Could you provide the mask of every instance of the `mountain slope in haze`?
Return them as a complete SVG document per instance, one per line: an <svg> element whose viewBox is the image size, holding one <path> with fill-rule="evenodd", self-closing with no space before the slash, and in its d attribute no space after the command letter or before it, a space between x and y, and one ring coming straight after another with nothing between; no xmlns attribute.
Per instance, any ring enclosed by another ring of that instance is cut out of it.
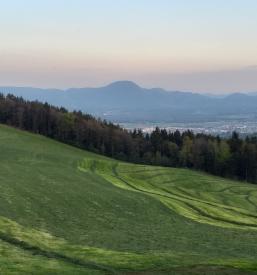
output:
<svg viewBox="0 0 257 275"><path fill-rule="evenodd" d="M37 135L0 125L0 264L0 270L2 274L71 274L131 274L146 271L152 274L255 274L257 270L256 254L257 222L256 208L257 204L257 187L254 185L227 180L188 170L129 164L90 153Z"/></svg>
<svg viewBox="0 0 257 275"><path fill-rule="evenodd" d="M17 96L21 96L28 100L37 100L49 103L53 105L65 107L70 110L81 110L103 118L115 121L157 121L178 122L183 121L210 120L223 119L230 116L245 116L256 117L257 113L257 96L253 94L249 95L245 94L234 94L223 97L214 97L186 92L171 92L156 88L154 89L145 89L140 87L134 83L129 81L119 81L104 87L98 88L74 88L66 90L29 88L9 87L0 87L0 91L5 94L10 93Z"/></svg>

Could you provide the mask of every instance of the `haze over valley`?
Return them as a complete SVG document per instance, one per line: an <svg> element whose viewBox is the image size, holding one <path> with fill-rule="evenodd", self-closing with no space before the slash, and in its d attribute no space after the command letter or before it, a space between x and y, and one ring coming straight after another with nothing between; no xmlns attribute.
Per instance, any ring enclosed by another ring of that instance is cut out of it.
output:
<svg viewBox="0 0 257 275"><path fill-rule="evenodd" d="M179 129L183 131L190 129L196 132L201 132L213 134L227 135L235 131L244 134L251 134L257 132L257 95L254 93L235 93L223 96L212 96L205 94L175 91L169 91L159 88L146 89L139 86L133 82L129 81L119 81L110 84L104 87L94 88L71 88L66 90L54 89L45 89L25 87L0 87L0 91L5 94L11 94L22 97L27 100L36 100L57 106L64 107L71 111L78 110L120 124L129 129L136 128L141 128L147 132L157 126L171 130Z"/></svg>

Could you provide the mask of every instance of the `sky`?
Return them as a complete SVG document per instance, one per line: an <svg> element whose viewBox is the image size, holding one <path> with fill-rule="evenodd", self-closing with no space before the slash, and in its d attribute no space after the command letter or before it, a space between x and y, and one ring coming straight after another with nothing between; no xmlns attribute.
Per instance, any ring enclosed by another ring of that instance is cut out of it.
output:
<svg viewBox="0 0 257 275"><path fill-rule="evenodd" d="M27 86L64 88L75 87L102 86L117 80L132 80L145 87L160 87L171 90L181 90L205 93L249 92L257 90L257 0L251 0L66 0L0 0L0 86Z"/></svg>

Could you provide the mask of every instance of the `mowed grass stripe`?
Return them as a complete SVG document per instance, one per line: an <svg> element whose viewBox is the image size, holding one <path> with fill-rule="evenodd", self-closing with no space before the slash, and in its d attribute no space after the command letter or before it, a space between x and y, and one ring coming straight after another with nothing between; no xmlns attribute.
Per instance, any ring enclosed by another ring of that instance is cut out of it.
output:
<svg viewBox="0 0 257 275"><path fill-rule="evenodd" d="M161 197L172 200L168 204L170 208L174 200L182 203L187 206L189 211L184 212L184 216L203 222L205 221L214 225L221 226L236 226L243 229L248 228L254 229L257 228L257 215L243 208L228 206L220 203L210 202L181 194L181 192L177 192L176 187L172 193L169 189L162 187L162 181L159 181L159 186L151 182L151 179L160 177L159 170L158 168L155 176L147 177L146 175L144 180L142 180L142 176L138 177L139 172L134 174L127 168L135 166L130 164L119 164L115 161L112 165L109 161L108 164L101 161L95 161L87 160L85 165L92 171L101 173L107 180L106 176L112 182L113 178L115 177L121 182L128 186L130 190L134 190L140 192L151 195L159 199ZM121 174L119 171L119 166L123 166L121 169ZM124 173L124 166L126 166L125 170L128 172ZM113 173L113 177L107 176ZM144 171L147 169L142 169L139 171ZM155 168L152 167L153 173ZM117 181L113 183L117 185ZM183 212L178 213L183 215ZM204 217L208 219L203 219Z"/></svg>

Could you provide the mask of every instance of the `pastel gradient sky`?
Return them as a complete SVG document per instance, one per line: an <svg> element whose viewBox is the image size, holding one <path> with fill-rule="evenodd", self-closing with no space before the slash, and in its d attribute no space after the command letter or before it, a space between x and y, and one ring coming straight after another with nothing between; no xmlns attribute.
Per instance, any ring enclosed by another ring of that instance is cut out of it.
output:
<svg viewBox="0 0 257 275"><path fill-rule="evenodd" d="M257 91L257 0L251 0L7 0L0 0L0 85L49 87L64 88L70 87L99 86L118 80L132 80L145 87L160 87L173 90L181 90L216 93Z"/></svg>

